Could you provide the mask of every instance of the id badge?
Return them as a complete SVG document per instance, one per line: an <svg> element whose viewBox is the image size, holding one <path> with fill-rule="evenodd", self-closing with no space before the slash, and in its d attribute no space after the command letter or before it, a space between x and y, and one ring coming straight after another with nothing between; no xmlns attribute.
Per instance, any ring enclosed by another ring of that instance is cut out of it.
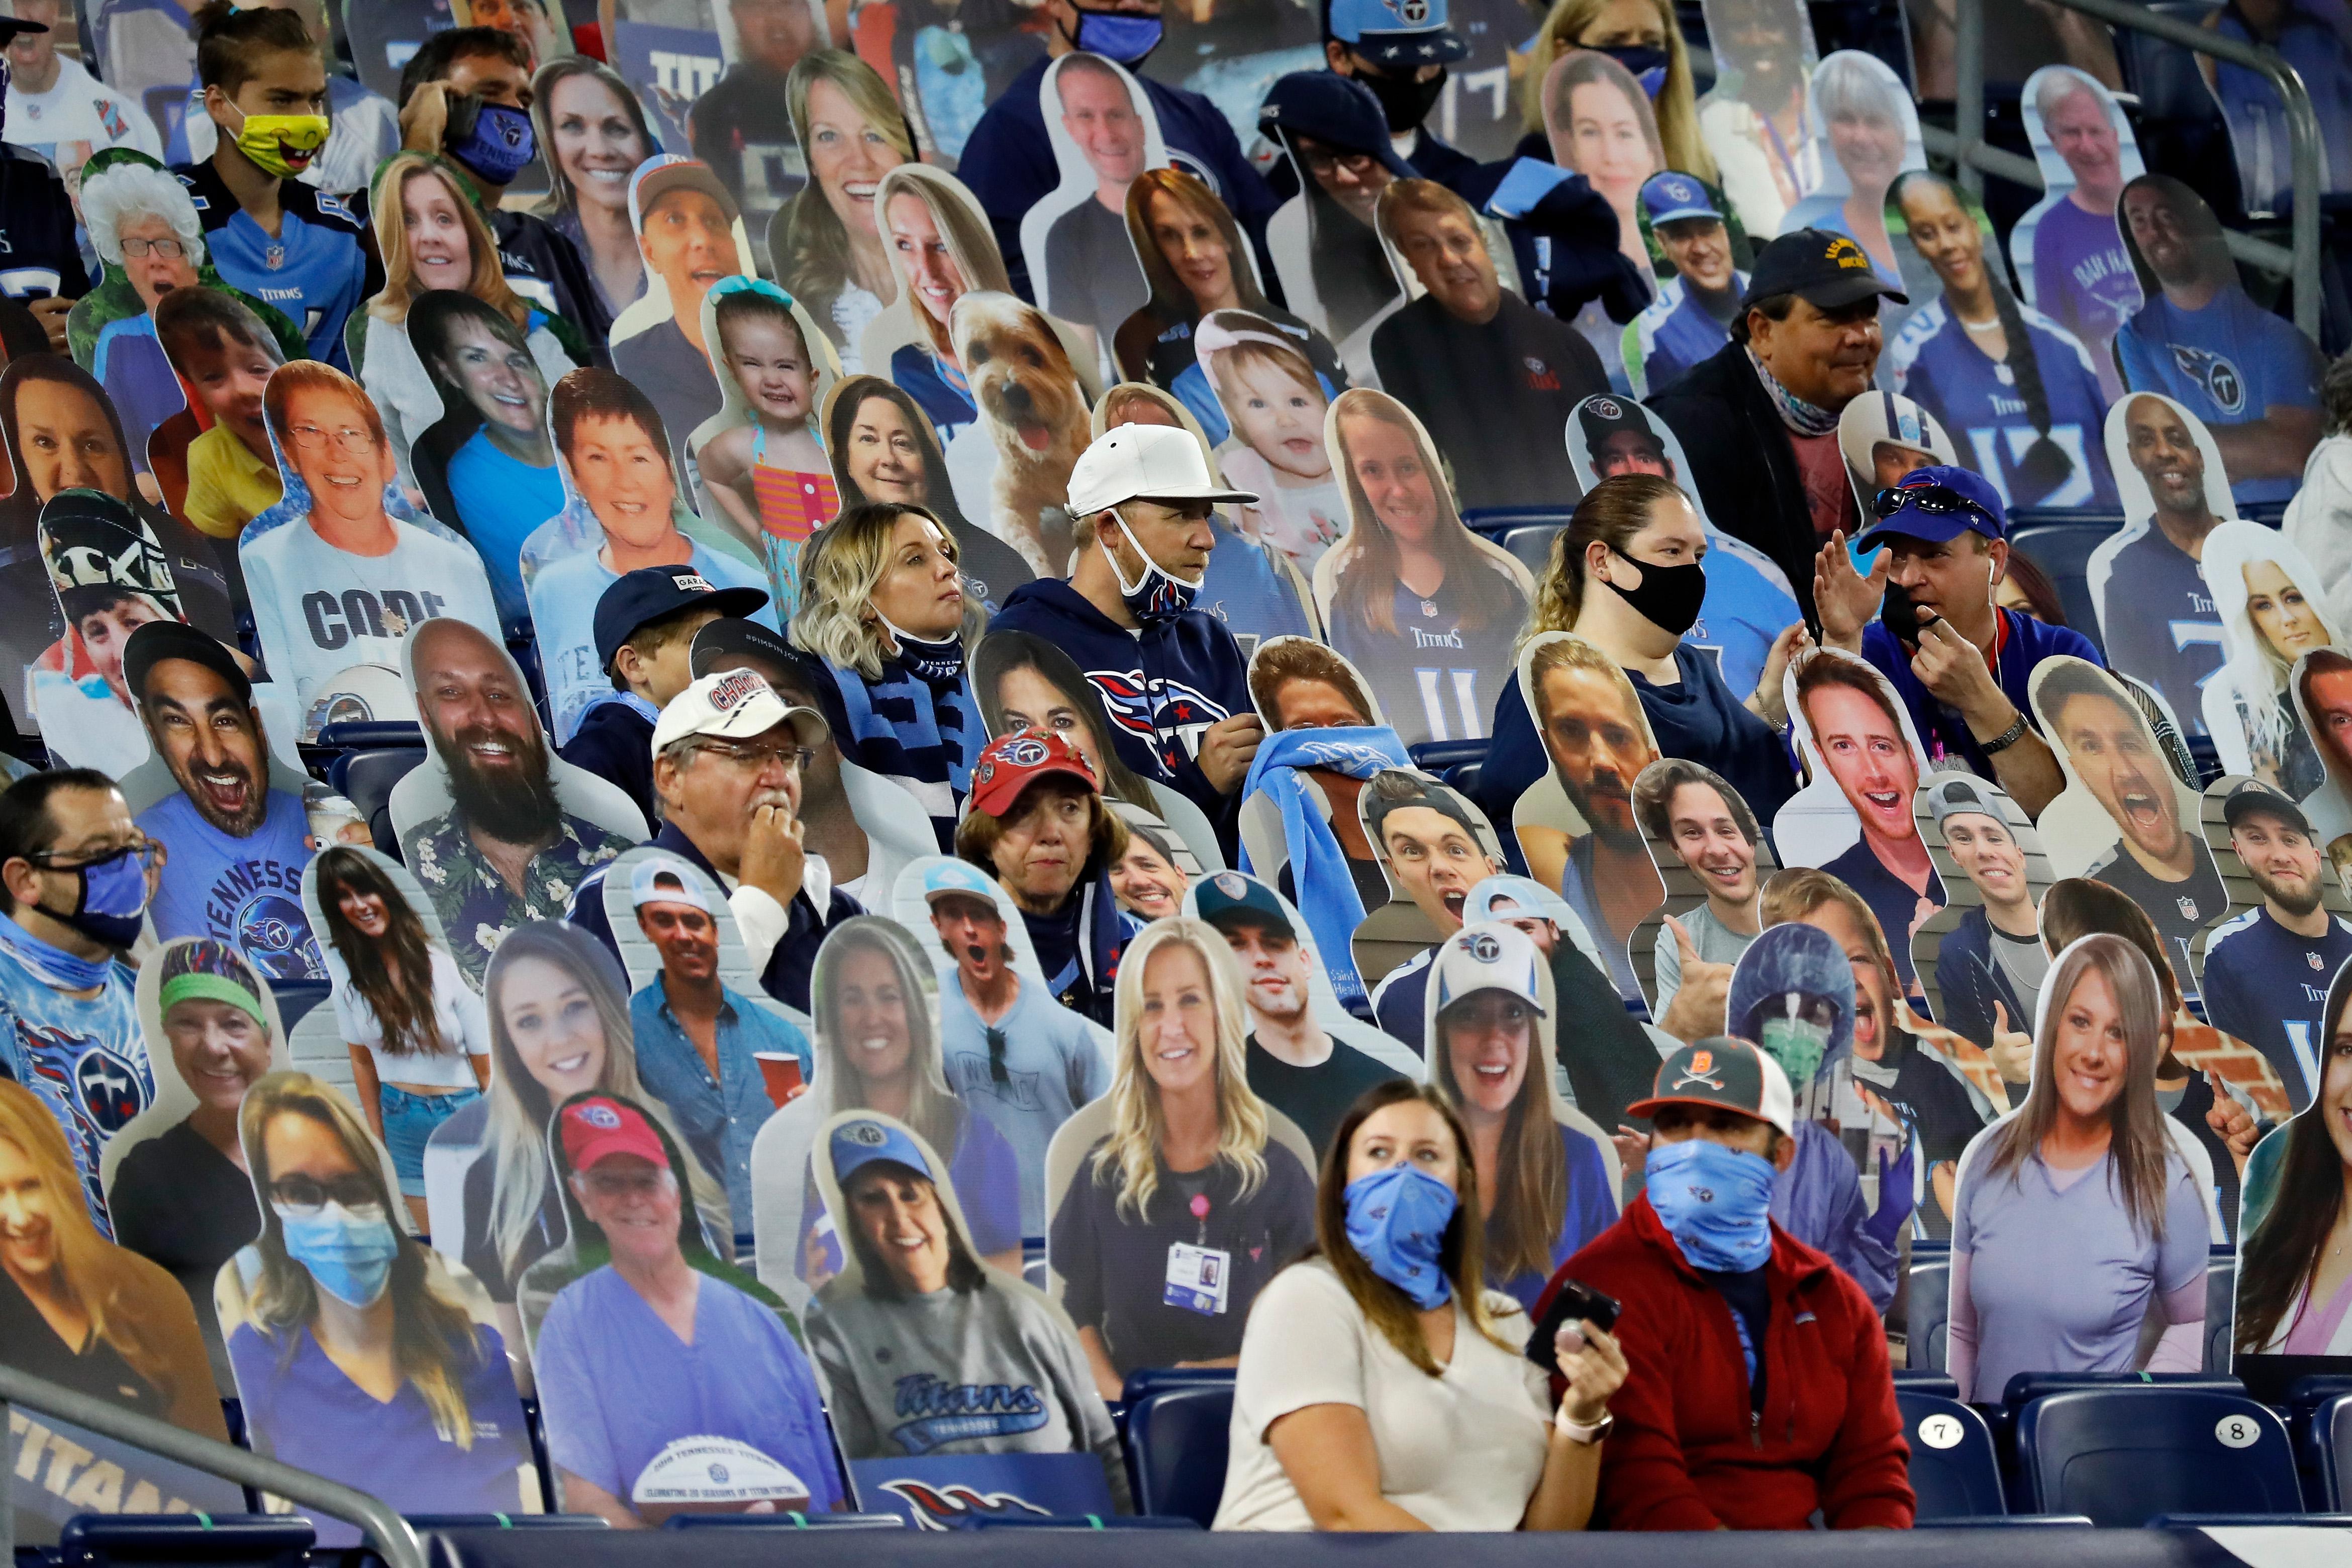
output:
<svg viewBox="0 0 2352 1568"><path fill-rule="evenodd" d="M1230 1254L1224 1251L1177 1243L1171 1243L1163 1296L1163 1303L1206 1315L1222 1315L1226 1311L1230 1279Z"/></svg>

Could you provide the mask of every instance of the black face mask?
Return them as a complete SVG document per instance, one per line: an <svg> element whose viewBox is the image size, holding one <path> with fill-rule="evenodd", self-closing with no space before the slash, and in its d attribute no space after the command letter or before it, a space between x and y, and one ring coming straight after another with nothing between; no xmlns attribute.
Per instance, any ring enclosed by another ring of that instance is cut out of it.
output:
<svg viewBox="0 0 2352 1568"><path fill-rule="evenodd" d="M1612 552L1641 571L1643 580L1638 587L1629 588L1613 583L1610 584L1637 613L1661 629L1680 637L1699 620L1706 585L1703 565L1696 562L1669 566L1638 561L1612 546Z"/></svg>
<svg viewBox="0 0 2352 1568"><path fill-rule="evenodd" d="M1436 76L1423 82L1410 75L1359 76L1355 79L1370 89L1381 106L1389 131L1397 135L1416 130L1443 94L1448 74L1442 68Z"/></svg>

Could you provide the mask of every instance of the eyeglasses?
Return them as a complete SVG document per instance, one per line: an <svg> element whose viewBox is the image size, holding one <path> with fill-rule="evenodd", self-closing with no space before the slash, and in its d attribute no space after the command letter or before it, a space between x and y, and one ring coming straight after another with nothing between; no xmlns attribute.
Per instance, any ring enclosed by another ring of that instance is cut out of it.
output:
<svg viewBox="0 0 2352 1568"><path fill-rule="evenodd" d="M79 851L37 851L27 854L23 858L43 869L64 871L79 870L109 862L127 853L138 858L143 870L152 870L167 861L167 847L160 841L143 838L131 845ZM60 859L60 855L75 858Z"/></svg>
<svg viewBox="0 0 2352 1568"><path fill-rule="evenodd" d="M358 1217L382 1217L381 1189L362 1173L354 1172L324 1181L299 1173L274 1179L269 1189L274 1204L302 1216L313 1215L332 1201Z"/></svg>
<svg viewBox="0 0 2352 1568"><path fill-rule="evenodd" d="M1908 507L1933 513L1967 512L1984 517L1983 510L1975 502L1950 487L1935 482L1916 485L1891 487L1879 489L1873 500L1871 508L1874 517L1884 520Z"/></svg>
<svg viewBox="0 0 2352 1568"><path fill-rule="evenodd" d="M1336 171L1342 171L1360 179L1369 174L1377 161L1373 154L1363 153L1334 153L1316 151L1303 153L1303 160L1309 173L1318 177L1327 176Z"/></svg>
<svg viewBox="0 0 2352 1568"><path fill-rule="evenodd" d="M772 763L781 761L793 770L804 770L812 764L815 754L813 748L797 745L776 746L745 745L715 740L696 742L689 749L714 754L739 767L763 773Z"/></svg>
<svg viewBox="0 0 2352 1568"><path fill-rule="evenodd" d="M152 239L132 237L121 239L120 244L123 253L127 258L142 258L152 253L167 258L175 259L187 256L187 247L180 239L171 237Z"/></svg>
<svg viewBox="0 0 2352 1568"><path fill-rule="evenodd" d="M342 426L331 431L310 424L291 426L289 433L298 447L308 452L323 450L331 438L339 448L349 455L362 455L374 451L376 439L371 430L356 426Z"/></svg>

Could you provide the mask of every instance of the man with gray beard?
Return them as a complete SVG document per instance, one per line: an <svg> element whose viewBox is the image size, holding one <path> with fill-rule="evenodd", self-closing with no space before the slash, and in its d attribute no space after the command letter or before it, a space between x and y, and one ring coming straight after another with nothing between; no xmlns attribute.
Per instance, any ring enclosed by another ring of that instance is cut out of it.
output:
<svg viewBox="0 0 2352 1568"><path fill-rule="evenodd" d="M150 910L159 939L205 935L232 945L270 981L324 980L327 973L300 901L301 872L315 852L300 795L269 786L268 746L248 679L228 649L213 637L181 622L159 620L139 626L125 644L122 671L152 743L179 788L135 818L139 829L168 849Z"/></svg>
<svg viewBox="0 0 2352 1568"><path fill-rule="evenodd" d="M524 921L562 919L573 891L589 874L631 847L629 840L563 811L551 774L551 753L520 672L506 651L468 622L438 616L415 629L410 653L419 721L448 779L450 808L418 824L404 837L403 853L434 904L460 967L478 988L482 983L488 958L507 931Z"/></svg>

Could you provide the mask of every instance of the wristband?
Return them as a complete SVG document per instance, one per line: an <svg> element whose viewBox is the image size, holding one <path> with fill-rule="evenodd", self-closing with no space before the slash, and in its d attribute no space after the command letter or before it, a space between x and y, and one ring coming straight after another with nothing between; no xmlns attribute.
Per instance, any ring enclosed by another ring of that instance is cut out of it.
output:
<svg viewBox="0 0 2352 1568"><path fill-rule="evenodd" d="M1601 1442L1613 1426L1613 1413L1605 1412L1598 1422L1589 1426L1580 1425L1570 1419L1567 1406L1563 1402L1555 1419L1555 1430L1570 1441L1580 1445L1589 1446Z"/></svg>
<svg viewBox="0 0 2352 1568"><path fill-rule="evenodd" d="M1979 749L1989 757L2010 748L2022 739L2028 728L2025 717L2021 711L2011 725L1999 735L1990 740L1979 743Z"/></svg>

